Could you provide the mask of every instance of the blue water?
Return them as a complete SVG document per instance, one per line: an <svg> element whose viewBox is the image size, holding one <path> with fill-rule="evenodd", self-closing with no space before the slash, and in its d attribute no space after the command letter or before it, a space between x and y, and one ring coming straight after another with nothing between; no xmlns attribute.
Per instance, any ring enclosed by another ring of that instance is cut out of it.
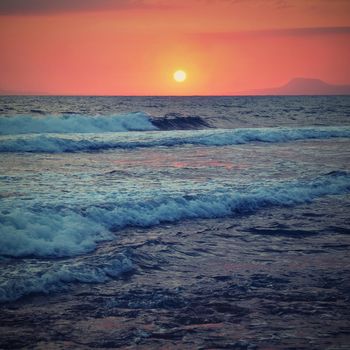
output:
<svg viewBox="0 0 350 350"><path fill-rule="evenodd" d="M136 268L130 252L122 250L114 254L102 254L96 248L115 242L126 227L149 227L186 220L190 223L200 219L233 218L242 215L253 215L263 209L274 210L308 203L312 212L313 202L321 198L334 196L338 202L347 199L350 189L350 97L173 97L2 97L0 114L0 199L0 253L1 257L0 302L14 300L34 292L62 291L70 283L102 283ZM186 121L192 115L203 121L203 128L190 126ZM171 130L157 122L177 120Z"/></svg>

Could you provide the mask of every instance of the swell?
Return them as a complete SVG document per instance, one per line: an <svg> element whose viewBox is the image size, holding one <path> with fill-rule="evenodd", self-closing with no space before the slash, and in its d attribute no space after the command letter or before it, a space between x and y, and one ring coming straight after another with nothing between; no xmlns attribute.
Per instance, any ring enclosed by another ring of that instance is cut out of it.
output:
<svg viewBox="0 0 350 350"><path fill-rule="evenodd" d="M26 295L37 293L48 293L64 289L67 284L76 282L85 283L103 283L118 276L133 270L133 265L130 259L124 253L120 253L109 257L100 256L96 259L84 259L78 262L56 262L55 264L45 263L39 264L39 268L35 263L25 270L25 275L20 268L18 272L14 265L10 271L3 272L5 278L0 283L0 303L16 300Z"/></svg>
<svg viewBox="0 0 350 350"><path fill-rule="evenodd" d="M202 118L198 116L187 116L177 113L170 113L166 114L162 117L153 117L146 113L140 112L118 115L98 115L94 116L70 113L66 113L61 115L48 115L36 110L30 110L35 115L0 116L0 135L34 134L45 133L91 133L114 132L137 131L166 130L180 130L203 129L212 127Z"/></svg>
<svg viewBox="0 0 350 350"><path fill-rule="evenodd" d="M139 112L121 115L99 116L92 116L75 114L51 115L42 115L36 116L28 115L6 116L0 117L0 134L5 135L9 135L35 133L87 133L110 132L135 131L144 131L155 130L158 128L153 125L148 114Z"/></svg>
<svg viewBox="0 0 350 350"><path fill-rule="evenodd" d="M204 119L199 116L185 116L179 113L168 113L163 117L151 118L152 124L160 130L182 130L201 129L212 128Z"/></svg>
<svg viewBox="0 0 350 350"><path fill-rule="evenodd" d="M80 208L26 206L0 211L0 231L3 232L0 237L0 255L14 257L29 256L54 257L75 256L95 249L98 242L115 239L115 232L129 226L149 227L167 222L175 222L185 219L215 218L231 216L240 213L250 213L266 207L290 206L309 202L319 197L329 195L341 195L350 191L350 174L343 172L332 172L310 180L298 180L287 182L277 182L273 185L253 184L243 189L228 188L218 189L203 194L170 196L165 193L161 194L155 199L146 199L135 202L126 201L117 203L96 204L92 203Z"/></svg>
<svg viewBox="0 0 350 350"><path fill-rule="evenodd" d="M232 129L199 130L193 131L160 131L136 133L120 133L69 134L40 134L0 136L0 152L46 152L50 153L96 151L112 149L127 149L153 147L172 147L184 145L221 146L244 144L255 142L277 143L301 140L315 139L346 138L350 138L350 127L319 127L318 126L303 128L254 128Z"/></svg>

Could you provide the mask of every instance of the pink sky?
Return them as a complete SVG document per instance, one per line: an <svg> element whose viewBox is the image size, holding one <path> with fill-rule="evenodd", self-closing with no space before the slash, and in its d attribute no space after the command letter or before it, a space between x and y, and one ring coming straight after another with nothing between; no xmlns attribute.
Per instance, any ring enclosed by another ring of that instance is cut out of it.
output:
<svg viewBox="0 0 350 350"><path fill-rule="evenodd" d="M319 78L333 84L350 84L350 2L342 0L210 0L69 0L52 1L42 0L1 0L0 5L0 92L7 93L109 95L209 95L232 94L245 90L278 86L295 77ZM187 71L188 79L180 85L171 78L176 68Z"/></svg>

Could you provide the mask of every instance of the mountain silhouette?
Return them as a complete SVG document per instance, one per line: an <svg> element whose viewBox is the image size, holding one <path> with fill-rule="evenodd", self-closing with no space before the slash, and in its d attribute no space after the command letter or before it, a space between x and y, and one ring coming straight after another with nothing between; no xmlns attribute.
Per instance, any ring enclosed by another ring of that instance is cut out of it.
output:
<svg viewBox="0 0 350 350"><path fill-rule="evenodd" d="M246 91L245 94L260 95L350 95L350 85L335 85L329 84L319 79L301 78L294 78L286 84L279 87L273 88L252 90Z"/></svg>

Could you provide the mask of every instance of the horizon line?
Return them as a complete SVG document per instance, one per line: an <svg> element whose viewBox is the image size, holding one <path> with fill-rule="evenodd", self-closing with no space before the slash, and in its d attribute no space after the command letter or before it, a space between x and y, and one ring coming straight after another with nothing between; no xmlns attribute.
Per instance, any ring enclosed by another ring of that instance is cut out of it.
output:
<svg viewBox="0 0 350 350"><path fill-rule="evenodd" d="M158 94L160 95L142 94L134 94L120 95L98 94L94 95L90 94L43 94L30 93L20 94L1 94L0 92L0 97L246 97L261 97L268 96L266 97L281 96L342 96L350 96L350 93L336 94L325 93L315 94L302 94L304 93L296 94L246 94L242 93L232 94L202 94L180 95L166 95Z"/></svg>

